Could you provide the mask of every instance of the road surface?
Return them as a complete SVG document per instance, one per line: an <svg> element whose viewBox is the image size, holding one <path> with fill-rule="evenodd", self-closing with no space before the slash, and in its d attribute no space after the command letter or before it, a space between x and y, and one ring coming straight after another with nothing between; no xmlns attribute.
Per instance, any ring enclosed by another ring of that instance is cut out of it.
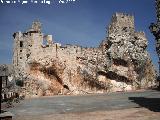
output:
<svg viewBox="0 0 160 120"><path fill-rule="evenodd" d="M114 117L108 119L105 115L109 114L109 116L114 116L114 114L119 114L122 118L127 114L133 114L133 118L136 112L138 116L138 113L142 112L142 113L146 112L147 115L152 114L149 118L145 119L146 120L152 119L150 117L153 117L152 120L158 120L160 119L160 91L148 90L149 91L130 92L124 93L122 92L106 94L82 95L76 96L61 96L45 97L30 99L25 100L20 103L15 105L16 106L7 110L11 112L15 115L14 118L15 120L19 120L23 118L23 120L59 120L60 118L63 120L68 119L70 120L73 116L73 119L86 119L88 120L93 117L98 120L101 120L101 117L105 117L104 120L114 120ZM132 113L126 113L130 111ZM157 119L156 115L159 116ZM140 117L144 118L143 116ZM146 116L145 113L144 116ZM123 113L125 112L126 114ZM99 116L100 118L97 117ZM131 116L130 119L132 118Z"/></svg>

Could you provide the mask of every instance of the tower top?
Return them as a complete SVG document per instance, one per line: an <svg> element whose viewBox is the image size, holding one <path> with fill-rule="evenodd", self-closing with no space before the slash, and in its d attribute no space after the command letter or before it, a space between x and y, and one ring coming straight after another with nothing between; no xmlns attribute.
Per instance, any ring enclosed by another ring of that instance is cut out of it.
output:
<svg viewBox="0 0 160 120"><path fill-rule="evenodd" d="M113 15L111 21L110 25L109 23L108 34L120 32L119 31L127 32L125 31L130 32L134 32L135 28L134 23L134 16L128 14L122 13L117 13Z"/></svg>
<svg viewBox="0 0 160 120"><path fill-rule="evenodd" d="M42 23L38 20L34 20L36 21L33 21L31 28L26 32L34 32L41 33L42 27Z"/></svg>
<svg viewBox="0 0 160 120"><path fill-rule="evenodd" d="M122 25L127 26L134 27L134 16L128 14L122 13L115 13L112 17L112 18L111 22L116 24L116 23L120 25L121 26Z"/></svg>
<svg viewBox="0 0 160 120"><path fill-rule="evenodd" d="M41 32L41 26L42 24L37 20L32 23L32 28L34 31Z"/></svg>

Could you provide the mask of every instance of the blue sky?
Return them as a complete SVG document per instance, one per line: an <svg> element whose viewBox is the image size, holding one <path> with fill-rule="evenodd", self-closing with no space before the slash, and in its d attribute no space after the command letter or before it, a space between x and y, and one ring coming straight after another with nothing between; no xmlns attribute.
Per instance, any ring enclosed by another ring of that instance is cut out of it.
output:
<svg viewBox="0 0 160 120"><path fill-rule="evenodd" d="M5 63L11 63L13 45L13 41L12 34L17 31L23 31L27 30L30 26L33 20L38 19L42 22L43 26L43 32L47 34L52 34L55 42L58 42L64 44L75 44L91 47L98 46L101 40L105 39L106 35L106 28L110 21L112 15L116 12L121 12L128 13L135 16L135 25L137 31L145 31L147 37L149 42L148 50L152 58L153 62L156 67L158 66L157 61L158 61L156 52L155 51L155 43L153 35L150 32L148 28L151 22L156 22L155 7L155 0L76 0L75 2L71 2L66 4L59 4L58 1L60 0L51 0L51 5L39 4L4 4L0 3L0 64Z"/></svg>

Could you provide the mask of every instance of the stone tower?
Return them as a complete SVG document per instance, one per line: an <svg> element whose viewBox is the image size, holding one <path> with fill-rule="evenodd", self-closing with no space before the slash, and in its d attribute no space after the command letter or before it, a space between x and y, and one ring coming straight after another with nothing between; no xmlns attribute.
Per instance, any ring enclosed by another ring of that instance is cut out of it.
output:
<svg viewBox="0 0 160 120"><path fill-rule="evenodd" d="M52 40L52 35L44 35L41 31L41 23L38 21L34 21L30 29L25 32L20 32L20 31L13 34L14 41L13 58L13 64L15 71L15 76L19 78L22 74L23 75L22 71L27 71L23 69L27 69L27 64L30 60L34 60L35 56L40 52L38 51L42 48L43 42L43 40L47 40L50 44Z"/></svg>
<svg viewBox="0 0 160 120"><path fill-rule="evenodd" d="M109 24L108 35L109 35L113 33L118 33L120 31L125 31L123 32L127 31L130 32L134 32L135 28L134 27L134 16L132 16L128 14L121 13L117 13L113 15L111 21L112 21L110 25Z"/></svg>

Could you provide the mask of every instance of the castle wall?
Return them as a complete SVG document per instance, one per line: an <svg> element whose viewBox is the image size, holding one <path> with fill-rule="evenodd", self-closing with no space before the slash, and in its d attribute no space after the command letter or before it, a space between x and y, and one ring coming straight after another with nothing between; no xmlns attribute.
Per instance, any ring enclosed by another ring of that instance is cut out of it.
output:
<svg viewBox="0 0 160 120"><path fill-rule="evenodd" d="M56 43L53 40L52 35L46 35L41 32L41 24L34 22L31 29L23 33L19 32L14 34L14 48L13 63L15 68L16 76L26 80L26 85L27 93L37 94L41 93L41 95L58 94L64 94L68 93L77 94L98 93L100 92L134 90L138 87L152 86L154 82L155 74L153 67L149 61L151 61L147 52L146 49L148 43L146 38L144 32L139 32L135 31L134 22L134 17L127 14L117 13L112 17L110 26L107 28L107 33L106 39L102 41L98 48L85 48L80 46L74 45L66 45L62 46L60 43ZM146 71L147 66L150 66L151 71ZM153 74L147 77L144 73ZM23 43L22 47L20 42L24 42ZM148 79L152 78L152 80ZM146 82L151 81L153 82Z"/></svg>

